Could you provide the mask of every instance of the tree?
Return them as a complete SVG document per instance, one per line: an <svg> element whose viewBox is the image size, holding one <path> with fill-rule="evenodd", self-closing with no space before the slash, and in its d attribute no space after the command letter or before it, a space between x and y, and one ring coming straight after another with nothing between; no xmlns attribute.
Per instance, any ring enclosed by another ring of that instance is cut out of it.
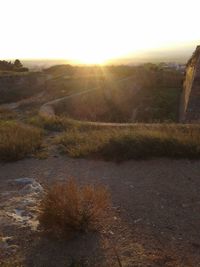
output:
<svg viewBox="0 0 200 267"><path fill-rule="evenodd" d="M23 67L23 66L19 59L16 59L14 63L14 67L18 69Z"/></svg>

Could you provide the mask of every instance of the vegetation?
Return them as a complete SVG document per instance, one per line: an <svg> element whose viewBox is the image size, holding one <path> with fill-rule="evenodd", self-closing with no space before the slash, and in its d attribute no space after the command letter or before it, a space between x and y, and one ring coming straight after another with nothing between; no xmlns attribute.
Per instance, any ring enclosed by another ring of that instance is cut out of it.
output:
<svg viewBox="0 0 200 267"><path fill-rule="evenodd" d="M0 59L0 71L16 71L23 72L28 71L28 68L23 67L23 66L19 59L16 59L13 64L10 60L9 62L4 60L1 61Z"/></svg>
<svg viewBox="0 0 200 267"><path fill-rule="evenodd" d="M40 205L40 211L39 220L42 227L45 231L52 233L56 235L66 235L70 234L74 232L85 232L93 230L97 230L103 225L103 221L110 205L110 199L109 194L105 187L96 187L89 185L79 187L75 181L71 180L64 184L56 184L48 189Z"/></svg>
<svg viewBox="0 0 200 267"><path fill-rule="evenodd" d="M113 122L175 122L178 118L178 109L183 77L182 73L172 69L163 70L159 65L149 64L142 66L113 66L101 68L95 67L72 67L73 71L70 71L68 80L60 78L53 81L57 88L56 92L58 95L60 89L64 93L74 93L94 88L95 90L89 93L69 99L64 103L58 106L56 111L58 115L67 115L76 119L83 120ZM60 68L56 67L52 68L58 75ZM88 75L84 76L85 71L88 71ZM70 68L67 64L65 68ZM63 70L64 66L60 66ZM50 94L54 93L51 90ZM52 85L50 88L54 88Z"/></svg>
<svg viewBox="0 0 200 267"><path fill-rule="evenodd" d="M34 116L27 119L26 122L27 123L32 125L43 129L49 131L63 131L72 129L77 128L82 126L81 122L75 121L69 118L60 116L50 117L48 117Z"/></svg>
<svg viewBox="0 0 200 267"><path fill-rule="evenodd" d="M38 76L39 74L38 73L30 72L16 72L0 71L0 78L3 77L0 81L0 104L3 103L16 102L21 100L32 96L40 92L45 89L45 84L43 84L39 85L37 81Z"/></svg>
<svg viewBox="0 0 200 267"><path fill-rule="evenodd" d="M17 117L17 113L14 111L10 109L6 108L0 108L0 120L6 120L15 119Z"/></svg>
<svg viewBox="0 0 200 267"><path fill-rule="evenodd" d="M133 105L135 108L136 113L135 116L136 121L141 122L149 122L147 123L156 122L176 122L178 118L178 111L180 95L181 90L177 87L178 88L168 88L157 87L147 90L141 90L136 96L133 102Z"/></svg>
<svg viewBox="0 0 200 267"><path fill-rule="evenodd" d="M71 157L77 158L81 157L100 158L108 160L120 161L132 159L145 159L157 157L182 158L200 158L200 125L169 124L165 123L161 124L137 124L137 123L127 126L121 126L114 127L107 125L101 125L77 121L63 117L56 116L52 118L47 118L33 117L28 121L33 125L51 131L62 131L63 133L56 138L56 143L60 145L62 152Z"/></svg>
<svg viewBox="0 0 200 267"><path fill-rule="evenodd" d="M57 141L62 147L63 152L72 157L92 157L103 158L109 160L115 160L117 161L133 159L144 159L158 157L181 158L200 158L200 126L166 124L136 124L132 127L95 129L73 129L70 131L64 133Z"/></svg>
<svg viewBox="0 0 200 267"><path fill-rule="evenodd" d="M24 158L24 157L33 153L39 149L41 145L42 141L42 134L41 130L36 128L24 125L15 121L0 121L0 160L5 161L9 161L18 160Z"/></svg>
<svg viewBox="0 0 200 267"><path fill-rule="evenodd" d="M33 81L31 86L25 82L16 87L14 82L4 86L1 92L1 103L10 102L14 102L32 95L42 90L45 90L45 101L47 101L88 90L97 89L80 97L74 97L64 105L58 106L56 111L58 115L66 115L79 120L114 122L176 122L178 117L178 108L182 84L183 75L179 72L175 70L163 69L160 65L150 64L145 64L142 66L109 66L101 67L95 66L91 67L85 66L80 66L62 65L54 66L44 70L44 74L50 74L52 78L45 82L45 86L35 86ZM12 64L19 67L21 62L17 60ZM33 75L37 76L37 72Z"/></svg>
<svg viewBox="0 0 200 267"><path fill-rule="evenodd" d="M169 130L163 129L161 125L154 126L138 125L114 129L91 124L86 122L80 122L83 120L114 122L169 122L177 120L177 109L181 86L182 74L174 70L162 70L159 65L150 64L146 64L142 66L108 66L103 68L82 66L77 67L68 65L55 66L43 71L54 76L45 85L45 92L40 102L34 102L32 107L29 103L28 108L21 105L18 113L0 108L0 119L8 124L7 120L18 119L22 118L25 122L34 127L30 127L15 123L16 127L25 127L27 131L33 131L33 135L43 129L49 131L66 131L58 140L66 154L73 157L99 157L108 159L121 160L164 156L175 157L198 157L199 153L198 140L198 130L196 127L191 139L189 128L186 135L179 126L173 126L175 131L174 137L170 133L172 126L166 126ZM77 97L71 98L71 100L55 107L57 116L52 118L30 117L37 113L39 106L46 101L82 91L94 88L99 89L82 96L81 98ZM24 87L20 85L20 90L13 90L13 88L6 88L1 94L1 101L12 101L27 96L44 89L44 87L32 88L27 89L27 83ZM16 156L18 152L13 153L13 159L23 158L35 149L29 147L29 152L19 153L22 156ZM15 128L7 125L6 128L7 133L11 130L10 139ZM20 68L20 61L17 61L14 64ZM25 140L19 138L19 143ZM74 118L81 121L78 121L69 118ZM3 125L1 133L5 127ZM16 134L22 134L16 131ZM169 145L169 149L165 148Z"/></svg>

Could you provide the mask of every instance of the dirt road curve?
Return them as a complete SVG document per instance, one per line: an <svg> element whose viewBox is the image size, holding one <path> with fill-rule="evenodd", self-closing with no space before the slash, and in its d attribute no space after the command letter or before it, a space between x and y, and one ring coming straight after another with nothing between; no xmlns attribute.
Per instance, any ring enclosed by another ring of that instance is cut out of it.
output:
<svg viewBox="0 0 200 267"><path fill-rule="evenodd" d="M100 87L97 87L93 88L76 93L60 98L50 101L44 104L40 107L39 114L40 115L44 117L50 118L55 116L54 106L62 102L72 98L87 94L100 89ZM95 125L96 124L102 126L128 126L124 123L125 124L117 123L115 124L109 123L109 125L105 124L107 123L95 123L91 122L91 124ZM129 80L133 78L132 76L128 76L128 77L117 80L115 81L118 83L125 82L123 81Z"/></svg>

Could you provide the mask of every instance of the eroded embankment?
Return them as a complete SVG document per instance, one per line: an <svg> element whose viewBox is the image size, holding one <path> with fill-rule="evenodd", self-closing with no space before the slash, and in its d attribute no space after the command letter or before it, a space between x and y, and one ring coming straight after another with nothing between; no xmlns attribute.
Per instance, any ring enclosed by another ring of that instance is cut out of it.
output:
<svg viewBox="0 0 200 267"><path fill-rule="evenodd" d="M180 106L180 118L179 118L181 122L194 123L199 123L200 121L200 46L197 46L197 47L191 58L189 60L187 64L186 73L184 82L183 89Z"/></svg>

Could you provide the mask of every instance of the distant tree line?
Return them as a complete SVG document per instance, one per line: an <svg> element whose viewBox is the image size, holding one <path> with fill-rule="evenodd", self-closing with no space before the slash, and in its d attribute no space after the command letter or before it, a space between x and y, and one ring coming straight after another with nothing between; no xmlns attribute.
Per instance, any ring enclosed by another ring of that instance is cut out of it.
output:
<svg viewBox="0 0 200 267"><path fill-rule="evenodd" d="M29 69L23 66L19 59L17 59L12 63L11 61L1 60L0 61L0 71L11 71L24 72L29 71Z"/></svg>

